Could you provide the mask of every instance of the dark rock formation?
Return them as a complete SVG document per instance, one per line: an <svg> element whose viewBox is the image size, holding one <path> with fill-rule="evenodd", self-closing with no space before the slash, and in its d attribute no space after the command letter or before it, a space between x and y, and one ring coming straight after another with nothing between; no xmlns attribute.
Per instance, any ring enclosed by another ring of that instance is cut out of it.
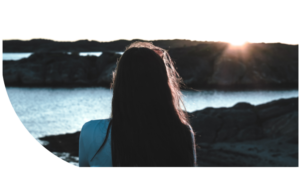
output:
<svg viewBox="0 0 300 175"><path fill-rule="evenodd" d="M200 148L197 149L198 161L199 166L298 166L298 98L292 98L290 99L283 99L256 106L251 105L247 103L239 103L230 108L207 108L203 110L191 113L191 124L196 134L196 140L197 144Z"/></svg>
<svg viewBox="0 0 300 175"><path fill-rule="evenodd" d="M290 99L283 99L270 102L265 104L254 106L248 103L239 103L229 108L208 108L190 113L190 121L195 133L195 137L197 146L197 156L198 166L273 166L298 166L298 98L292 98ZM74 156L78 156L78 142L80 131L72 134L59 135L55 136L47 136L39 139L48 141L50 143L45 146L50 152L67 152Z"/></svg>
<svg viewBox="0 0 300 175"><path fill-rule="evenodd" d="M76 156L78 157L79 144L79 140L80 132L76 132L76 133L67 134L51 136L46 136L38 139L43 140L49 142L45 147L47 149L52 152L62 152L60 153L66 152L70 154L72 156Z"/></svg>
<svg viewBox="0 0 300 175"><path fill-rule="evenodd" d="M281 44L247 44L243 47L234 47L222 42L218 43L201 43L195 46L176 48L169 49L170 55L175 62L179 73L187 86L197 89L206 88L226 88L230 89L239 88L254 88L258 89L265 88L291 88L298 89L298 46L294 46ZM6 86L104 86L109 87L112 79L112 73L115 68L117 59L121 56L108 52L104 52L100 57L92 56L80 56L75 53L71 55L60 53L48 52L50 53L35 53L28 58L17 61L3 61L3 71L4 81Z"/></svg>
<svg viewBox="0 0 300 175"><path fill-rule="evenodd" d="M145 41L143 40L137 40L139 39L131 40L119 40L108 42L103 42L84 40L80 40L73 42L60 42L51 40L41 39L33 39L29 41L15 40L3 40L3 52L61 52L81 52L104 51L124 51L127 46L131 43L137 41ZM179 47L183 47L194 46L200 43L205 43L207 42L184 40L175 39L173 40L156 40L150 41L155 45L167 49Z"/></svg>
<svg viewBox="0 0 300 175"><path fill-rule="evenodd" d="M116 62L120 55L108 52L104 52L100 57L94 56L80 56L76 53L72 54L62 53L36 53L27 58L22 59L18 61L3 61L3 73L4 81L6 86L51 86L49 87L62 86L109 86L111 82L112 78L112 72L116 66Z"/></svg>

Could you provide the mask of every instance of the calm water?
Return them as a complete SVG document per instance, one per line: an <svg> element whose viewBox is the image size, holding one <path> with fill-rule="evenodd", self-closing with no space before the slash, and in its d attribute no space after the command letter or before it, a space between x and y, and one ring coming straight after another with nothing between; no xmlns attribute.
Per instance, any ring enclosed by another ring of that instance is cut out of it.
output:
<svg viewBox="0 0 300 175"><path fill-rule="evenodd" d="M29 52L31 53L3 53L3 60L18 60L22 58L26 58L30 56L33 53ZM90 55L99 56L103 53L101 52L80 52L79 55L84 56ZM123 54L123 52L114 52L118 54ZM68 52L69 54L71 53L69 52Z"/></svg>
<svg viewBox="0 0 300 175"><path fill-rule="evenodd" d="M96 88L27 88L7 87L7 92L12 105L17 115L24 125L35 138L41 137L46 135L50 135L68 133L79 131L84 123L90 120L108 118L110 114L112 95L112 90L100 87ZM255 105L282 98L298 97L298 90L289 90L287 91L239 91L235 92L221 91L202 91L198 92L188 91L182 91L184 96L184 100L187 111L191 112L209 107L228 107L232 106L238 102L248 102Z"/></svg>
<svg viewBox="0 0 300 175"><path fill-rule="evenodd" d="M22 58L26 58L30 56L32 53L3 53L3 60L18 60Z"/></svg>

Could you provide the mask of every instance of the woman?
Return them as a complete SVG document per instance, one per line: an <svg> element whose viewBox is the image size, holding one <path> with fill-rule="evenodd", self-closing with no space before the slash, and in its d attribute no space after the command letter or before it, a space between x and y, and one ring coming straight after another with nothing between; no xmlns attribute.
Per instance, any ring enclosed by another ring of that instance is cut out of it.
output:
<svg viewBox="0 0 300 175"><path fill-rule="evenodd" d="M168 53L163 49L146 42L135 42L129 46L118 61L116 69L113 75L113 93L111 119L102 120L93 120L84 124L80 135L79 152L79 166L181 166L196 166L196 156L193 131L189 124L186 113L181 108L180 103L184 107L181 97L179 85L182 82L174 67L173 63Z"/></svg>

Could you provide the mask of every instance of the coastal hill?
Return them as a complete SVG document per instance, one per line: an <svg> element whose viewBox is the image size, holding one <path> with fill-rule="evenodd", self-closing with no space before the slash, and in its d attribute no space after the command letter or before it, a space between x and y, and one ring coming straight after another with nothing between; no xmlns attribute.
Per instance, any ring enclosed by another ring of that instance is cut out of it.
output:
<svg viewBox="0 0 300 175"><path fill-rule="evenodd" d="M202 89L206 88L233 89L242 89L285 88L298 89L298 45L289 45L276 43L272 44L258 43L247 43L242 46L233 46L227 43L221 42L203 42L184 40L160 40L158 41L153 41L154 44L167 49L174 62L176 67L186 86L185 88L189 88ZM103 43L85 40L74 42L57 42L49 40L31 40L29 41L3 41L4 52L34 52L30 57L15 61L3 61L3 73L4 81L6 86L22 86L67 87L90 86L102 86L109 87L112 80L112 73L116 66L117 59L122 57L114 51L124 51L125 47L134 41L121 40ZM80 51L102 51L103 53L99 57L95 56L79 56Z"/></svg>

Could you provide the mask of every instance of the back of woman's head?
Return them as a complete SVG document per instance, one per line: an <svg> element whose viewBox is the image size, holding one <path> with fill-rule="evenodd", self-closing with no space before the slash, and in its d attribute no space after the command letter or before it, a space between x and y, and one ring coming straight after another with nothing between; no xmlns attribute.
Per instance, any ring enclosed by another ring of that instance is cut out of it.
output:
<svg viewBox="0 0 300 175"><path fill-rule="evenodd" d="M119 60L113 78L112 123L112 136L112 154L114 166L193 166L193 157L191 135L187 125L188 123L186 113L180 109L181 95L179 88L180 79L174 67L172 60L166 51L149 43L137 42L130 45Z"/></svg>

